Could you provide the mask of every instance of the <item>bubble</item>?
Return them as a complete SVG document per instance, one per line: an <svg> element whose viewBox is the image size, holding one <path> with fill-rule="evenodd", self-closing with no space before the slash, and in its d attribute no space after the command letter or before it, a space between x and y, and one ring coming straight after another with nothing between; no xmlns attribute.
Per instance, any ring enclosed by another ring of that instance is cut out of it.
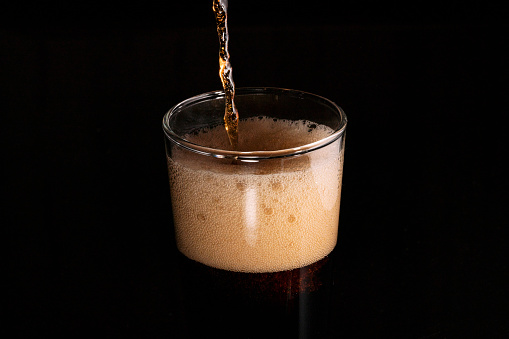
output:
<svg viewBox="0 0 509 339"><path fill-rule="evenodd" d="M276 181L276 182L271 183L272 190L278 192L283 190L283 184L280 182Z"/></svg>
<svg viewBox="0 0 509 339"><path fill-rule="evenodd" d="M290 215L289 215L288 219L287 219L289 223L292 223L296 221L296 217L292 214Z"/></svg>
<svg viewBox="0 0 509 339"><path fill-rule="evenodd" d="M242 182L237 182L236 186L238 190L242 191L242 192L246 190L246 184Z"/></svg>
<svg viewBox="0 0 509 339"><path fill-rule="evenodd" d="M262 205L263 211L265 215L270 215L274 214L274 209L272 207L264 205Z"/></svg>

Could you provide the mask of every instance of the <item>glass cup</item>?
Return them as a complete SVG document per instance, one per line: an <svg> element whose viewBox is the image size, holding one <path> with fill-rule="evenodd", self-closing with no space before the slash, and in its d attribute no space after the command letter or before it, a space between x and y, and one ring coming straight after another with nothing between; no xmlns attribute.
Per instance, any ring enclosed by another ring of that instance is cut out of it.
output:
<svg viewBox="0 0 509 339"><path fill-rule="evenodd" d="M218 334L223 338L326 338L329 333L330 297L332 285L332 258L337 241L345 134L347 119L341 108L329 100L316 95L294 90L274 88L238 88L234 99L240 116L238 148L234 149L230 146L224 126L224 92L218 91L195 96L176 105L164 116L163 125L165 136L175 237L178 250L182 293L183 331L185 337L198 338Z"/></svg>

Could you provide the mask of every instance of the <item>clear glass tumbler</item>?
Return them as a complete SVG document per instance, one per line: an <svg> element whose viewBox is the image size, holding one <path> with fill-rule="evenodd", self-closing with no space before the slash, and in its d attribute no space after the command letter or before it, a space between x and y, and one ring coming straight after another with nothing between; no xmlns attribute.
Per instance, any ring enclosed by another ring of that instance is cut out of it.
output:
<svg viewBox="0 0 509 339"><path fill-rule="evenodd" d="M345 135L347 119L341 108L329 100L313 94L280 88L241 88L236 90L235 102L239 112L239 142L236 150L230 146L224 126L224 93L220 91L207 93L190 98L174 106L163 118L176 245L179 253L179 273L182 280L185 337L198 338L218 334L223 338L326 338L328 333L330 297L332 282L331 260L337 242Z"/></svg>

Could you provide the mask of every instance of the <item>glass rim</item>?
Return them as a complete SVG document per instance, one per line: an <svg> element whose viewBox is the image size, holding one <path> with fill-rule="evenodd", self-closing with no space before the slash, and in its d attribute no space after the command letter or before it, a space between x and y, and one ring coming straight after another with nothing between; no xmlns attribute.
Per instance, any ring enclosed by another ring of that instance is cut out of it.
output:
<svg viewBox="0 0 509 339"><path fill-rule="evenodd" d="M163 129L166 137L178 145L184 148L199 154L220 158L250 161L294 156L310 152L331 144L343 135L345 131L347 123L347 117L343 110L336 104L332 101L324 97L304 91L273 87L243 87L235 89L235 95L264 94L293 94L303 98L311 98L325 103L338 114L340 121L339 127L330 135L314 142L295 147L269 151L243 151L227 150L208 147L193 143L176 134L171 128L169 121L172 115L180 111L197 103L204 102L212 99L223 98L225 95L223 90L212 91L204 93L188 98L173 106L163 117Z"/></svg>

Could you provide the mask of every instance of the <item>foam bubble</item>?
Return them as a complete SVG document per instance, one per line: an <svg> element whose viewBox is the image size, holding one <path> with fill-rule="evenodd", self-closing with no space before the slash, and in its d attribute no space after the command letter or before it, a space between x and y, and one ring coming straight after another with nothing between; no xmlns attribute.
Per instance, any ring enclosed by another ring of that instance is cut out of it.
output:
<svg viewBox="0 0 509 339"><path fill-rule="evenodd" d="M189 258L212 267L234 271L251 272L272 272L298 268L322 259L336 246L339 212L343 155L339 140L330 145L298 157L274 159L257 163L236 164L229 160L212 158L176 148L168 160L177 245L180 251ZM333 132L330 128L307 121L294 121L258 117L241 121L239 127L239 148L244 151L261 150L274 150L299 146L319 140ZM227 148L229 144L224 128L220 126L188 137L192 142L215 148Z"/></svg>

